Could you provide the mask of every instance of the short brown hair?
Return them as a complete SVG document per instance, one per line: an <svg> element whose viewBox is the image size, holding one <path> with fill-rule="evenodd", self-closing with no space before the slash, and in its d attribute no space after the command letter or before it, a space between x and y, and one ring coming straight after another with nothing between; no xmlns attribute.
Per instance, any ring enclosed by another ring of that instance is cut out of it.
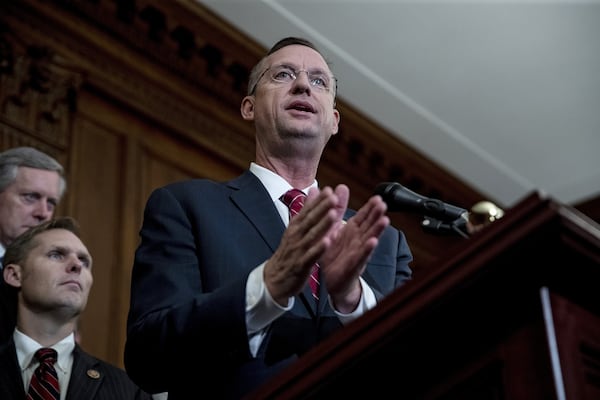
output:
<svg viewBox="0 0 600 400"><path fill-rule="evenodd" d="M60 217L45 222L30 228L19 236L7 247L3 261L4 265L21 262L27 255L33 246L33 239L38 235L43 232L55 229L64 229L72 232L78 237L80 237L79 225L76 220L71 217Z"/></svg>

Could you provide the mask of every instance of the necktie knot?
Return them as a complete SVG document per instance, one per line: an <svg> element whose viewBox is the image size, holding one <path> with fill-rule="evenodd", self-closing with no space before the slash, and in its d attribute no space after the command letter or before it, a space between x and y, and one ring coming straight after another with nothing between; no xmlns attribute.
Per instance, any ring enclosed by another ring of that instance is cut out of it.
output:
<svg viewBox="0 0 600 400"><path fill-rule="evenodd" d="M57 351L51 348L40 348L40 349L36 351L35 356L36 359L41 363L42 363L53 365L57 360Z"/></svg>
<svg viewBox="0 0 600 400"><path fill-rule="evenodd" d="M306 196L301 190L297 189L290 189L284 194L279 199L289 208L290 212L290 218L298 214L303 207Z"/></svg>

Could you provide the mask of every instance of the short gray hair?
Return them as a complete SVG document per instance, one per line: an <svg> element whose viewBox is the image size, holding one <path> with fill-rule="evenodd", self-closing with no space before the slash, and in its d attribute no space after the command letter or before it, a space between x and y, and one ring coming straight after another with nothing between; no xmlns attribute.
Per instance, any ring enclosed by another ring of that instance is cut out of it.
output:
<svg viewBox="0 0 600 400"><path fill-rule="evenodd" d="M15 181L19 167L26 167L51 171L55 171L60 175L59 194L59 200L66 190L66 180L63 166L57 160L45 153L31 147L15 147L0 153L0 192L2 192Z"/></svg>

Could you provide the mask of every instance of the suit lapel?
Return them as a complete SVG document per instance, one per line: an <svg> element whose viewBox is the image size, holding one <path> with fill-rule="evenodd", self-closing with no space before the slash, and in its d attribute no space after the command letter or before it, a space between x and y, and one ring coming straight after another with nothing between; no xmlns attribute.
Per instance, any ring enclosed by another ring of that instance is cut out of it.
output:
<svg viewBox="0 0 600 400"><path fill-rule="evenodd" d="M25 394L24 385L19 366L16 353L14 342L12 338L0 347L0 390L1 398L14 399L21 399L25 398Z"/></svg>
<svg viewBox="0 0 600 400"><path fill-rule="evenodd" d="M273 252L279 245L285 226L267 191L257 177L249 171L247 171L236 179L230 182L229 186L237 190L233 191L230 196L232 201L251 222L255 227L258 233L265 241Z"/></svg>
<svg viewBox="0 0 600 400"><path fill-rule="evenodd" d="M66 400L87 399L93 399L96 395L104 378L103 373L97 361L86 353L76 344L73 354L74 358L71 376Z"/></svg>

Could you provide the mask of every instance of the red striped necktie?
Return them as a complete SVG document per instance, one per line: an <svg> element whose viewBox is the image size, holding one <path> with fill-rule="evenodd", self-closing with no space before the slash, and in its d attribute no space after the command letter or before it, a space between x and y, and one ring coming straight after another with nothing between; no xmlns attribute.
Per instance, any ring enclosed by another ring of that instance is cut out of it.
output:
<svg viewBox="0 0 600 400"><path fill-rule="evenodd" d="M301 190L295 189L291 189L279 198L289 209L289 215L290 219L298 214L303 207L306 196ZM309 282L309 283L313 297L317 302L319 299L319 288L320 284L319 279L320 267L318 263L314 263Z"/></svg>
<svg viewBox="0 0 600 400"><path fill-rule="evenodd" d="M35 354L35 358L40 362L39 366L35 370L30 382L29 389L25 400L60 400L58 376L53 364L57 361L57 352L51 348L40 348Z"/></svg>

